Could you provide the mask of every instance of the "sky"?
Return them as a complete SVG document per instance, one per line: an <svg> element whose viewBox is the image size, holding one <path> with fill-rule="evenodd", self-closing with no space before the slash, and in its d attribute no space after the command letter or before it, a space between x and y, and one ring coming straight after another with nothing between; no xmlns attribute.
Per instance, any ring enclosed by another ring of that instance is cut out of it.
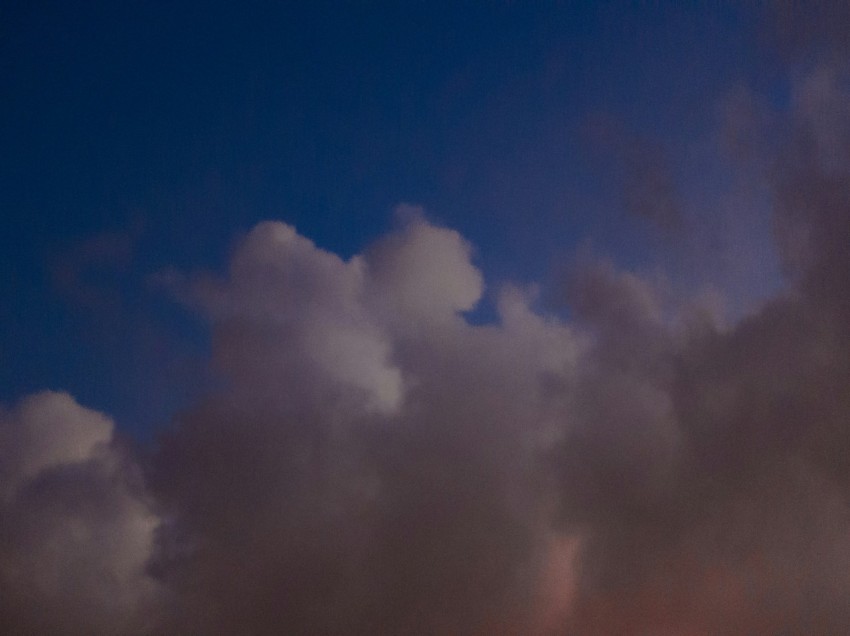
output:
<svg viewBox="0 0 850 636"><path fill-rule="evenodd" d="M119 3L7 2L0 9L0 476L0 631L24 634L246 634L575 635L840 633L850 619L850 471L850 330L850 11L843 3L475 2L157 3L137 0Z"/></svg>
<svg viewBox="0 0 850 636"><path fill-rule="evenodd" d="M674 172L703 172L693 144L712 135L718 100L738 87L756 85L768 100L781 100L786 80L759 48L754 15L729 8L688 10L620 4L404 3L271 3L234 7L227 3L94 3L78 9L66 4L12 3L3 21L3 162L0 206L8 245L3 249L3 316L1 398L8 400L42 387L60 387L109 412L139 434L167 420L196 390L185 381L208 351L206 333L150 282L164 269L222 268L236 237L264 219L282 219L327 249L349 257L393 226L393 210L400 204L423 206L430 218L458 230L476 246L476 259L493 283L542 281L584 241L628 266L654 267L659 259L652 228L628 218L627 200L675 191ZM658 183L645 188L627 184L639 179L647 149ZM151 407L152 391L164 407Z"/></svg>

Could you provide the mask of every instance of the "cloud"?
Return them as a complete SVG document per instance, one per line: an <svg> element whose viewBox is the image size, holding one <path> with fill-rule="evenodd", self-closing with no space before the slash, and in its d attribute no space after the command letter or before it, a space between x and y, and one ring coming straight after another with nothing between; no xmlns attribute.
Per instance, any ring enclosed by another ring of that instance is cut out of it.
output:
<svg viewBox="0 0 850 636"><path fill-rule="evenodd" d="M14 409L0 412L0 632L20 634L95 634L142 633L149 626L158 590L155 581L146 575L145 568L153 546L153 533L158 523L145 498L138 468L112 441L113 422L100 413L81 407L68 394L45 391L25 398Z"/></svg>
<svg viewBox="0 0 850 636"><path fill-rule="evenodd" d="M850 409L849 335L850 264L841 237L850 235L850 172L832 157L848 149L839 126L830 125L836 136L822 135L823 126L850 102L839 82L825 80L821 70L801 83L799 100L789 118L785 145L775 163L773 182L779 248L789 275L788 287L763 307L729 328L684 319L685 330L660 308L653 309L644 283L606 268L581 275L572 303L598 336L582 368L590 383L580 386L579 408L568 411L573 422L553 462L561 473L563 527L583 529L584 541L579 561L582 574L566 633L634 634L639 633L836 633L850 617L840 599L850 587L847 575L850 473L841 457L850 440L846 424Z"/></svg>
<svg viewBox="0 0 850 636"><path fill-rule="evenodd" d="M748 138L748 116L736 121L735 137L773 155L771 173L776 242L787 276L784 289L736 322L726 323L697 292L682 303L653 281L596 256L580 260L563 286L570 318L540 310L540 289L505 286L497 290L497 319L477 326L464 319L485 290L468 241L409 207L399 212L399 227L347 260L323 249L283 222L262 222L240 239L223 274L170 275L166 284L210 325L216 382L202 400L180 414L144 463L114 439L112 421L61 393L39 392L0 415L0 628L11 633L66 634L493 634L644 634L841 633L850 620L845 594L850 587L850 428L850 174L848 170L850 91L842 70L828 65L797 81L778 150Z"/></svg>
<svg viewBox="0 0 850 636"><path fill-rule="evenodd" d="M483 295L484 283L470 245L455 231L432 224L419 209L403 208L397 228L347 261L321 248L281 221L260 223L237 243L224 274L171 275L168 287L209 322L217 383L164 434L145 471L113 437L112 421L59 393L34 394L0 416L1 624L15 633L372 634L642 634L839 633L850 620L843 598L850 585L850 473L846 466L850 404L850 264L842 237L850 235L850 173L834 158L849 149L835 122L850 99L840 76L827 69L801 83L772 176L778 245L788 276L786 287L759 309L728 325L699 293L681 304L665 287L598 257L580 259L564 285L570 319L541 312L538 287L497 289L497 320L474 326L463 317Z"/></svg>
<svg viewBox="0 0 850 636"><path fill-rule="evenodd" d="M471 310L479 300L483 292L483 276L470 262L472 248L457 232L434 226L425 221L421 209L401 205L396 214L407 223L404 231L395 233L374 245L366 256L370 274L372 302L386 305L385 310L391 320L415 325L424 321L430 322L451 320L459 312Z"/></svg>
<svg viewBox="0 0 850 636"><path fill-rule="evenodd" d="M533 457L552 429L540 380L569 375L579 347L569 328L533 314L520 290L506 290L501 303L505 326L472 327L461 316L482 294L482 276L470 262L471 250L456 232L432 225L417 214L408 217L401 228L346 262L320 249L282 223L260 224L237 246L225 279L198 278L184 291L211 319L215 357L227 388L184 417L181 426L164 441L156 472L156 491L169 517L158 567L166 584L179 592L171 629L196 633L270 633L281 628L298 633L490 633L503 624L528 625L540 603L538 574L548 568L549 551L561 549L548 524L552 499L541 486L545 479Z"/></svg>
<svg viewBox="0 0 850 636"><path fill-rule="evenodd" d="M68 301L77 308L86 310L95 316L113 315L118 313L121 304L115 290L116 275L124 274L133 260L139 238L143 232L143 223L137 222L130 228L117 231L103 232L78 240L51 257L48 267L54 288Z"/></svg>
<svg viewBox="0 0 850 636"><path fill-rule="evenodd" d="M496 323L474 326L462 317L480 298L484 286L468 245L456 232L430 224L419 212L407 213L401 227L346 262L324 251L282 223L260 224L237 246L227 276L184 280L183 295L208 316L224 388L187 414L162 444L153 484L168 521L162 528L156 571L174 597L168 629L198 633L273 633L277 628L310 633L510 634L771 633L787 627L803 633L835 633L849 618L838 600L850 584L846 463L849 365L847 256L839 237L846 236L848 176L833 158L844 146L820 132L846 99L840 82L814 77L802 85L773 174L778 245L790 278L784 291L736 323L727 324L698 296L680 305L655 283L598 258L580 260L566 287L570 321L535 311L536 289L501 288Z"/></svg>
<svg viewBox="0 0 850 636"><path fill-rule="evenodd" d="M774 0L763 5L767 16L768 36L773 39L780 50L790 61L804 59L826 61L832 63L839 60L846 60L850 39L850 8L840 0L825 0L809 5L805 5L789 0Z"/></svg>
<svg viewBox="0 0 850 636"><path fill-rule="evenodd" d="M674 234L681 230L684 219L683 202L677 187L671 163L664 146L655 140L638 135L629 130L617 119L607 115L598 114L588 119L584 127L584 135L592 150L612 164L614 181L621 191L622 203L627 212L637 218L645 220L666 234Z"/></svg>
<svg viewBox="0 0 850 636"><path fill-rule="evenodd" d="M772 633L785 626L804 633L833 633L850 618L837 600L847 588L849 475L845 467L848 364L847 256L838 237L847 235L847 176L833 159L844 147L823 132L847 102L840 83L827 74L803 82L774 175L779 246L790 276L786 290L735 324L725 324L697 298L680 306L652 281L596 258L579 261L566 288L571 321L535 312L536 290L506 287L499 291L498 322L474 327L462 318L484 291L467 242L408 210L400 228L345 262L281 223L260 224L236 247L226 276L189 279L183 292L209 319L224 388L189 413L163 444L154 474L155 491L169 521L163 527L156 571L174 597L168 629L198 633L271 633L280 627L303 633L515 634Z"/></svg>

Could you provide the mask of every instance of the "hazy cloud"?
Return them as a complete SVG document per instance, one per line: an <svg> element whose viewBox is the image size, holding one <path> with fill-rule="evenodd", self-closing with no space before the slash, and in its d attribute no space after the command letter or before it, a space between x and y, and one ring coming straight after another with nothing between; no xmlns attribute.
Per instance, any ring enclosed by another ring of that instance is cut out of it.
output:
<svg viewBox="0 0 850 636"><path fill-rule="evenodd" d="M589 304L587 291L580 287L576 302L593 324L614 325L602 332L592 357L601 371L584 391L587 415L572 427L555 462L562 474L565 524L588 529L581 558L581 584L567 633L633 634L638 633L835 633L850 619L843 598L849 585L846 566L850 553L847 498L850 476L842 457L850 442L846 421L850 411L847 319L850 264L842 237L850 236L850 173L831 157L846 150L837 122L829 127L836 135L821 135L822 126L850 102L835 82L825 80L822 69L804 82L773 174L780 251L792 276L788 289L760 310L726 331L706 322L678 337L659 320L638 320L639 316L653 317L636 281L625 287L608 277L583 278L595 291ZM578 484L594 484L591 493Z"/></svg>
<svg viewBox="0 0 850 636"><path fill-rule="evenodd" d="M601 114L588 119L584 127L584 136L593 153L610 162L612 173L612 182L621 192L623 206L627 212L637 218L645 220L666 233L670 233L680 229L683 222L683 204L668 155L662 144L653 139L638 135L628 129L616 118Z"/></svg>

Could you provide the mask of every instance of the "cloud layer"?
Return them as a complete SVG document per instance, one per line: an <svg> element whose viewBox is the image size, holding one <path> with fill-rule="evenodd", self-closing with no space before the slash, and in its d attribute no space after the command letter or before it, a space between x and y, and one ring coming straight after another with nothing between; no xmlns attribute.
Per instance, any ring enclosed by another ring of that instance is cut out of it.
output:
<svg viewBox="0 0 850 636"><path fill-rule="evenodd" d="M144 462L113 438L112 421L58 392L34 394L0 415L0 629L21 634L575 634L839 634L850 621L850 468L850 250L850 95L840 70L826 67L797 83L783 148L771 165L777 245L788 279L782 292L734 324L725 324L711 305L692 299L678 304L653 282L602 259L586 258L563 284L570 319L539 310L538 289L506 286L498 293L496 321L476 326L463 316L481 299L485 287L470 245L455 231L434 225L412 207L402 210L398 228L348 261L320 248L283 222L262 222L238 242L225 273L173 278L174 293L209 322L217 387L178 419Z"/></svg>

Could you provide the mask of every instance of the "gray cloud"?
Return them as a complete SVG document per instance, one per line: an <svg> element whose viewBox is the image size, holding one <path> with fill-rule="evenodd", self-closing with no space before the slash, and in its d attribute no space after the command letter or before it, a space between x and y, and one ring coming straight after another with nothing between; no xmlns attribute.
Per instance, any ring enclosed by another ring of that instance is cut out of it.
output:
<svg viewBox="0 0 850 636"><path fill-rule="evenodd" d="M843 603L850 557L846 417L850 413L847 286L848 175L834 158L845 147L820 131L848 101L840 82L816 75L801 84L781 157L773 169L778 245L790 276L785 290L731 326L698 299L679 305L654 283L602 260L586 259L574 269L568 289L570 322L533 311L536 290L502 289L496 325L472 326L461 315L482 295L482 279L461 236L413 214L400 229L347 262L327 254L283 224L261 224L238 246L226 277L190 280L183 291L212 321L216 360L227 387L186 416L178 429L164 441L155 476L157 494L169 521L162 529L157 572L176 598L169 628L200 633L316 633L505 634L774 633L836 633L850 619Z"/></svg>
<svg viewBox="0 0 850 636"><path fill-rule="evenodd" d="M469 260L471 250L458 234L413 216L402 228L346 263L324 252L283 224L261 224L238 246L225 280L198 279L187 291L212 319L216 358L228 385L222 393L185 417L183 424L164 444L157 471L157 489L171 522L163 530L164 553L158 566L166 583L182 591L172 629L204 633L460 633L491 633L511 624L513 633L532 625L543 594L537 576L565 577L546 565L548 550L569 551L548 526L551 501L534 455L553 427L539 378L569 374L579 347L569 328L534 316L520 290L506 291L502 300L503 327L472 327L460 315L482 295L482 277Z"/></svg>
<svg viewBox="0 0 850 636"><path fill-rule="evenodd" d="M850 102L839 82L824 81L823 69L803 82L789 128L791 134L773 173L779 246L790 276L789 288L758 311L727 330L702 320L701 329L682 332L658 320L659 311L646 311L645 292L639 281L596 274L582 276L575 303L580 317L595 326L599 335L589 361L591 386L581 389L586 401L555 459L562 476L564 525L585 529L585 548L581 556L581 584L567 633L633 634L638 633L838 633L850 618L843 598L850 587L846 566L850 555L848 493L850 478L844 459L850 438L846 424L850 408L847 317L850 294L850 267L843 237L850 236L850 173L833 157L847 150L839 125L828 126L834 135L822 135L823 125Z"/></svg>
<svg viewBox="0 0 850 636"><path fill-rule="evenodd" d="M773 0L764 5L767 17L765 23L767 36L789 60L825 60L831 63L845 58L850 48L850 7L842 0L822 0L812 3L802 3L791 0Z"/></svg>
<svg viewBox="0 0 850 636"><path fill-rule="evenodd" d="M148 506L138 468L112 441L112 422L106 416L78 405L71 397L64 393L42 392L27 397L13 409L0 413L0 631L11 634L121 634L146 633L152 624L159 585L145 573L158 520Z"/></svg>
<svg viewBox="0 0 850 636"><path fill-rule="evenodd" d="M462 316L481 299L485 285L471 246L455 231L432 224L418 211L406 209L397 229L348 261L324 250L282 222L262 222L239 241L223 275L171 276L167 284L209 323L217 385L165 433L145 471L113 438L112 421L59 393L36 393L0 416L0 629L23 634L566 634L840 634L850 622L850 473L846 460L850 444L850 171L850 90L839 68L824 67L799 80L771 176L777 245L788 277L783 291L732 325L698 297L678 304L653 282L602 259L582 260L566 285L570 320L536 310L538 289L507 286L499 290L496 322L473 326Z"/></svg>

